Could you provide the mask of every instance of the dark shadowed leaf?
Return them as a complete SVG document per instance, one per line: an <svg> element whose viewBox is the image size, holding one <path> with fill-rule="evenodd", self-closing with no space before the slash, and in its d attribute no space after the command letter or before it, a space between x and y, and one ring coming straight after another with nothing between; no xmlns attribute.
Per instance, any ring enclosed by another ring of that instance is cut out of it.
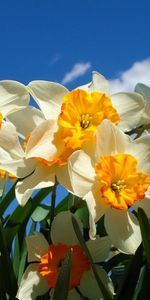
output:
<svg viewBox="0 0 150 300"><path fill-rule="evenodd" d="M70 279L70 275L72 260L72 250L69 250L65 259L62 264L62 265L57 281L56 286L54 291L53 300L60 300L60 294L61 296L61 300L67 300L68 298L69 283Z"/></svg>
<svg viewBox="0 0 150 300"><path fill-rule="evenodd" d="M143 209L139 207L138 210L138 218L140 225L141 232L143 243L144 248L146 257L150 268L150 225L147 217Z"/></svg>
<svg viewBox="0 0 150 300"><path fill-rule="evenodd" d="M116 295L115 300L131 300L133 299L133 295L136 287L141 269L142 265L143 255L143 245L141 244L138 248L134 256L133 255L127 266L125 272L123 279L118 288L117 291Z"/></svg>
<svg viewBox="0 0 150 300"><path fill-rule="evenodd" d="M75 232L80 243L85 252L85 253L91 264L92 269L96 280L101 292L102 293L105 300L111 300L112 298L109 292L103 283L97 272L97 270L93 261L90 253L87 247L81 232L77 222L74 216L72 216L72 221Z"/></svg>
<svg viewBox="0 0 150 300"><path fill-rule="evenodd" d="M18 206L15 210L10 217L8 222L4 231L7 243L8 249L10 249L13 239L17 232L23 228L23 231L30 217L35 209L44 198L51 192L51 188L46 188L41 190L40 190L38 194L32 199L30 199L24 207Z"/></svg>

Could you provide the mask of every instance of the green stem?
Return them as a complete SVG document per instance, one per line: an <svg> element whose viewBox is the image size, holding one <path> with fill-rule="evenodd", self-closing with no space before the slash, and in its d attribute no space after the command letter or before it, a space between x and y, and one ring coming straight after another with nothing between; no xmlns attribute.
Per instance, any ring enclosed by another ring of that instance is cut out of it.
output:
<svg viewBox="0 0 150 300"><path fill-rule="evenodd" d="M52 189L51 203L50 216L50 228L51 230L52 223L54 219L55 213L55 209L56 199L56 195L57 181L56 182Z"/></svg>

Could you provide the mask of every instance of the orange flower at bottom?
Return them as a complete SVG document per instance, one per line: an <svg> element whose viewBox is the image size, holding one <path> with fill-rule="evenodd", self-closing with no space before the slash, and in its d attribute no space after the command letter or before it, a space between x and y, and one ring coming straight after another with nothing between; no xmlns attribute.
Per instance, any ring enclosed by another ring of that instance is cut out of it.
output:
<svg viewBox="0 0 150 300"><path fill-rule="evenodd" d="M63 260L64 260L69 250L72 249L73 252L72 257L72 262L70 278L70 289L75 287L79 285L80 283L81 278L84 272L89 270L90 268L90 264L81 247L77 245L73 246L68 246L61 243L56 244L58 245L50 245L46 254L41 257L41 260L39 266L39 270L40 275L46 279L50 288L54 288L56 285L57 280Z"/></svg>

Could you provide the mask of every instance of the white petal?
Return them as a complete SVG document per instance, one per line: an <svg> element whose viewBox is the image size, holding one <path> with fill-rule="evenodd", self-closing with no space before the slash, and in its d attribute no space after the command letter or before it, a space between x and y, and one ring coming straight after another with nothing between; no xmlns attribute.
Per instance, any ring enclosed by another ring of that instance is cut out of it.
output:
<svg viewBox="0 0 150 300"><path fill-rule="evenodd" d="M41 189L47 187L53 186L55 182L55 173L52 172L52 168L45 166L40 165L36 167L35 172L23 180L18 182L15 189L16 195L17 200L21 206L24 206L27 202L29 199L31 195L34 190Z"/></svg>
<svg viewBox="0 0 150 300"><path fill-rule="evenodd" d="M95 223L104 215L108 208L108 204L107 206L104 201L101 199L99 190L99 186L95 184L97 186L93 187L93 190L86 194L86 195L84 198L87 204L89 212L89 224L90 228L89 233L90 239L95 239L96 233L96 225Z"/></svg>
<svg viewBox="0 0 150 300"><path fill-rule="evenodd" d="M92 82L89 83L85 85L78 87L78 89L82 89L87 91L90 92L98 91L102 92L106 92L108 95L109 91L109 84L107 80L106 80L104 76L99 73L95 71L93 71L92 74Z"/></svg>
<svg viewBox="0 0 150 300"><path fill-rule="evenodd" d="M150 136L149 134L147 135L142 137L135 140L132 140L130 143L126 144L126 147L125 152L130 154L134 156L138 161L138 166L137 166L139 171L143 171L149 174L150 174Z"/></svg>
<svg viewBox="0 0 150 300"><path fill-rule="evenodd" d="M24 138L37 126L43 122L45 120L44 116L40 110L35 108L36 107L29 106L25 108L12 114L8 117L8 120L14 124L18 133Z"/></svg>
<svg viewBox="0 0 150 300"><path fill-rule="evenodd" d="M130 137L126 135L113 124L108 120L104 120L98 127L96 133L96 142L95 159L98 160L99 160L100 156L103 155L108 155L113 154L122 153L125 151L126 143L127 145L130 141Z"/></svg>
<svg viewBox="0 0 150 300"><path fill-rule="evenodd" d="M116 108L121 120L118 126L121 130L126 131L128 131L140 125L141 119L143 112L144 107L145 105L143 97L139 94L135 93L119 93L112 95L111 98L113 105Z"/></svg>
<svg viewBox="0 0 150 300"><path fill-rule="evenodd" d="M142 124L146 124L149 123L150 119L150 87L149 87L144 84L140 83L138 84L137 84L135 88L135 92L136 92L142 95L145 100L145 107L144 112L142 116L142 120L141 122Z"/></svg>
<svg viewBox="0 0 150 300"><path fill-rule="evenodd" d="M19 300L35 300L37 296L40 296L44 294L49 290L48 285L46 281L38 272L38 264L32 264L28 266L24 274L16 296Z"/></svg>
<svg viewBox="0 0 150 300"><path fill-rule="evenodd" d="M0 81L0 111L4 117L18 110L22 109L28 105L29 101L29 95L27 90L25 86L19 82L15 81L7 80L2 80L4 81Z"/></svg>
<svg viewBox="0 0 150 300"><path fill-rule="evenodd" d="M140 201L136 201L134 205L133 204L133 208L137 211L138 207L140 207L144 209L145 213L146 213L148 218L150 218L150 185L149 187L146 193L145 192L145 197L144 199Z"/></svg>
<svg viewBox="0 0 150 300"><path fill-rule="evenodd" d="M68 165L71 183L72 187L74 192L77 196L82 197L88 192L89 192L94 182L95 175L95 171L93 167L91 162L91 158L84 152L81 150L74 152L70 157L68 161Z"/></svg>
<svg viewBox="0 0 150 300"><path fill-rule="evenodd" d="M144 98L145 100L149 101L150 99L150 87L149 87L146 85L142 83L138 83L135 87L135 92L141 94Z"/></svg>
<svg viewBox="0 0 150 300"><path fill-rule="evenodd" d="M12 158L11 154L7 151L6 151L2 148L0 146L0 163L5 161L9 161L13 159Z"/></svg>
<svg viewBox="0 0 150 300"><path fill-rule="evenodd" d="M110 251L111 245L112 244L109 237L108 236L102 237L96 236L96 239L94 240L88 240L86 243L87 246L89 250L93 260L96 264L96 262L104 261L108 256Z"/></svg>
<svg viewBox="0 0 150 300"><path fill-rule="evenodd" d="M23 158L21 159L15 160L11 160L7 162L1 163L0 164L0 168L3 169L12 174L16 177L19 178L23 178L27 176L33 172L35 168L35 161L29 160L27 160Z"/></svg>
<svg viewBox="0 0 150 300"><path fill-rule="evenodd" d="M121 211L116 209L112 209L110 208L105 215L105 227L108 234L111 240L115 247L116 247L122 252L129 254L134 254L141 242L141 238L140 227L137 219L131 212L125 211Z"/></svg>
<svg viewBox="0 0 150 300"><path fill-rule="evenodd" d="M39 233L34 234L36 235L28 236L26 239L27 248L28 254L28 262L40 261L41 256L47 253L49 245L43 234Z"/></svg>
<svg viewBox="0 0 150 300"><path fill-rule="evenodd" d="M55 244L61 242L67 245L75 245L79 244L79 242L74 230L72 222L72 218L73 214L71 212L67 211L63 212L60 212L54 219L52 224L51 233L52 242ZM80 228L81 232L83 232L83 227L82 223L78 218L74 216L76 219Z"/></svg>
<svg viewBox="0 0 150 300"><path fill-rule="evenodd" d="M49 160L56 154L57 150L56 146L52 143L52 142L54 138L54 134L56 133L57 129L57 124L56 120L54 120L46 121L48 120L44 121L38 126L33 131L27 145L26 154L27 152L27 158L34 157L38 157L42 158L46 160Z"/></svg>
<svg viewBox="0 0 150 300"><path fill-rule="evenodd" d="M72 185L71 184L70 177L68 169L68 167L66 164L65 166L61 166L57 167L56 171L56 175L58 182L68 190L68 192L73 193Z"/></svg>
<svg viewBox="0 0 150 300"><path fill-rule="evenodd" d="M68 91L65 87L59 84L54 82L42 81L33 81L31 82L30 82L28 86L27 85L28 90L32 96L39 106L43 113L46 119L55 118L57 118L60 111L63 98L63 97Z"/></svg>
<svg viewBox="0 0 150 300"><path fill-rule="evenodd" d="M19 139L17 134L16 129L13 124L7 122L3 122L1 127L0 130L0 146L6 151L15 159L20 158L25 156L25 154L20 144Z"/></svg>
<svg viewBox="0 0 150 300"><path fill-rule="evenodd" d="M91 300L104 300L103 296L95 278L93 272L91 268L90 270L84 273L81 279L79 289L84 296L89 298ZM113 296L114 291L112 283L110 278L109 278L107 274L101 267L97 266L96 268L99 276L106 288L109 290L111 296L112 294Z"/></svg>

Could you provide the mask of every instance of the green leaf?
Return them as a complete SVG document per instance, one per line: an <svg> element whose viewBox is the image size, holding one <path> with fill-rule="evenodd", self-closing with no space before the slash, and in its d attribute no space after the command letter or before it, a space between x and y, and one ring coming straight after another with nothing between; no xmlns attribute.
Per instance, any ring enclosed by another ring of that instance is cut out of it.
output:
<svg viewBox="0 0 150 300"><path fill-rule="evenodd" d="M55 183L55 184L52 188L51 203L51 209L49 214L50 224L50 228L51 230L52 223L55 216L55 212L56 198L57 180ZM55 179L56 181L56 177Z"/></svg>
<svg viewBox="0 0 150 300"><path fill-rule="evenodd" d="M148 300L150 299L149 295L150 297L150 292L149 294L150 288L150 270L148 266L149 265L146 265L143 273L142 279L143 279L141 283L141 289L140 291L137 299L140 300Z"/></svg>
<svg viewBox="0 0 150 300"><path fill-rule="evenodd" d="M65 259L62 264L62 265L57 281L56 286L54 291L53 300L60 300L60 293L61 295L61 300L67 300L68 298L69 284L70 280L70 276L72 260L72 250L73 249L69 250Z"/></svg>
<svg viewBox="0 0 150 300"><path fill-rule="evenodd" d="M117 290L115 300L132 300L135 289L139 276L142 265L143 255L143 245L141 244L136 251L135 255L133 256L132 257L127 266L125 272L123 279Z"/></svg>
<svg viewBox="0 0 150 300"><path fill-rule="evenodd" d="M7 208L13 200L15 197L15 188L16 182L10 189L0 203L0 217L1 217Z"/></svg>
<svg viewBox="0 0 150 300"><path fill-rule="evenodd" d="M72 221L75 232L80 243L85 252L85 253L91 264L92 269L96 280L101 292L102 293L105 300L112 300L112 298L109 292L103 283L97 272L97 270L93 261L91 255L87 246L85 242L81 232L78 224L74 216L72 216Z"/></svg>
<svg viewBox="0 0 150 300"><path fill-rule="evenodd" d="M72 204L72 194L69 193L56 207L55 210L56 214L60 213L62 211L67 211L68 209L69 206L70 208L70 201Z"/></svg>
<svg viewBox="0 0 150 300"><path fill-rule="evenodd" d="M22 246L22 249L20 255L20 262L18 272L18 286L20 285L21 279L25 270L26 261L27 255L27 250L25 240L24 241L24 242Z"/></svg>
<svg viewBox="0 0 150 300"><path fill-rule="evenodd" d="M13 262L13 266L14 272L16 276L16 278L18 277L18 273L20 260L20 249L19 244L18 235L17 233L14 244L14 249Z"/></svg>
<svg viewBox="0 0 150 300"><path fill-rule="evenodd" d="M150 225L147 217L144 211L140 206L138 209L138 218L140 226L141 232L143 243L144 248L146 257L150 268Z"/></svg>
<svg viewBox="0 0 150 300"><path fill-rule="evenodd" d="M11 296L15 296L17 291L17 286L16 279L14 273L12 264L9 253L7 247L6 240L4 235L4 231L1 224L1 220L0 223L0 262L0 275L2 291L3 289L5 293L6 292Z"/></svg>
<svg viewBox="0 0 150 300"><path fill-rule="evenodd" d="M34 222L40 222L44 220L46 218L50 211L50 207L43 204L42 204L38 206L37 207L32 214L31 217Z"/></svg>
<svg viewBox="0 0 150 300"><path fill-rule="evenodd" d="M148 278L145 278L145 272L146 274L145 270L145 266L144 265L141 269L141 270L138 281L136 287L135 292L133 298L133 300L140 300L139 297L139 295L142 289L143 283L145 280L143 280ZM140 299L144 299L146 298L142 298Z"/></svg>
<svg viewBox="0 0 150 300"><path fill-rule="evenodd" d="M87 206L85 206L76 210L75 215L80 219L82 223L84 228L88 228L89 226L89 212Z"/></svg>
<svg viewBox="0 0 150 300"><path fill-rule="evenodd" d="M104 269L107 273L112 270L113 267L117 266L117 265L122 263L122 264L126 265L129 260L130 258L131 260L132 255L128 255L123 253L120 253L116 255L112 257L112 258L107 261L102 263L102 265Z"/></svg>
<svg viewBox="0 0 150 300"><path fill-rule="evenodd" d="M27 249L25 239L24 239L20 253L20 262L18 270L18 286L19 286L24 272L25 270L26 263L27 259ZM36 228L36 223L32 222L29 233L28 235L32 235Z"/></svg>
<svg viewBox="0 0 150 300"><path fill-rule="evenodd" d="M51 192L51 188L46 188L41 190L40 190L38 194L32 199L30 199L24 207L18 206L10 217L10 218L6 226L4 231L7 243L8 249L10 249L14 237L18 231L19 229L20 231L22 227L24 231L24 225L25 227L30 217L35 209L44 198Z"/></svg>

